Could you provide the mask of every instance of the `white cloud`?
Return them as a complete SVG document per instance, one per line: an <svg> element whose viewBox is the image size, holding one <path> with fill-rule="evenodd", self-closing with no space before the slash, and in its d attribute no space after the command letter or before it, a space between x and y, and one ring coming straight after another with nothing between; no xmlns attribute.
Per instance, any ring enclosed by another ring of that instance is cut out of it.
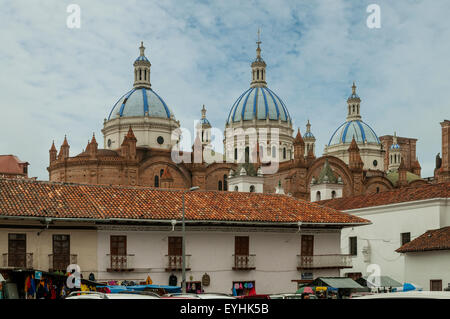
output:
<svg viewBox="0 0 450 319"><path fill-rule="evenodd" d="M295 123L304 131L305 120L310 119L317 139L317 151L322 150L335 128L345 120L346 101L352 80L357 80L358 93L363 100L362 109L363 117L381 136L396 131L398 135L418 138L417 150L424 176L432 176L435 156L441 149L440 122L449 116L450 84L448 78L450 43L450 23L446 16L450 8L450 3L444 0L407 2L377 1L381 8L382 29L368 29L365 24L367 16L365 9L370 1L353 2L349 1L219 1L215 3L168 1L85 1L77 1L81 8L81 29L67 29L66 24L66 6L71 2L55 1L38 2L16 1L3 4L0 14L0 33L2 41L0 56L2 98L1 103L0 153L12 153L31 163L29 174L47 180L48 150L54 138L58 148L65 134L68 135L72 155L82 151L94 131L101 146L100 131L103 121L118 98L132 86L132 63L138 54L138 45L142 39L152 65L151 78L153 88L166 100L184 127L191 128L193 120L199 118L201 105L206 104L212 125L223 128L230 108L236 98L250 85L250 61L255 57L256 29L262 27L262 54L268 65L268 83L286 103Z"/></svg>

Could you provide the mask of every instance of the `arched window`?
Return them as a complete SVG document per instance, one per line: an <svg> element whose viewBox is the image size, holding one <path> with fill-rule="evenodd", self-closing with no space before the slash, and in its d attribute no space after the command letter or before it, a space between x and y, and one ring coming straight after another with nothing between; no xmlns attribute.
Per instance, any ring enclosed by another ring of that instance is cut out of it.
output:
<svg viewBox="0 0 450 319"><path fill-rule="evenodd" d="M320 191L317 191L316 196L316 201L320 201L321 199L321 195Z"/></svg>
<svg viewBox="0 0 450 319"><path fill-rule="evenodd" d="M355 111L355 106L353 104L353 114Z"/></svg>
<svg viewBox="0 0 450 319"><path fill-rule="evenodd" d="M161 169L160 172L160 176L161 178L164 172L164 169Z"/></svg>
<svg viewBox="0 0 450 319"><path fill-rule="evenodd" d="M223 190L226 191L228 190L227 179L227 175L224 175L223 178L224 179L223 184Z"/></svg>
<svg viewBox="0 0 450 319"><path fill-rule="evenodd" d="M154 187L159 187L159 176L155 175L154 180Z"/></svg>
<svg viewBox="0 0 450 319"><path fill-rule="evenodd" d="M139 69L139 80L142 80L142 71L143 70Z"/></svg>
<svg viewBox="0 0 450 319"><path fill-rule="evenodd" d="M272 157L275 158L276 158L276 147L274 146L272 146Z"/></svg>
<svg viewBox="0 0 450 319"><path fill-rule="evenodd" d="M238 150L236 147L234 150L234 159L237 160L238 158Z"/></svg>
<svg viewBox="0 0 450 319"><path fill-rule="evenodd" d="M376 187L376 193L379 193L380 192L380 188L378 187Z"/></svg>
<svg viewBox="0 0 450 319"><path fill-rule="evenodd" d="M238 186L235 186L234 189L234 191L238 191Z"/></svg>
<svg viewBox="0 0 450 319"><path fill-rule="evenodd" d="M331 194L332 199L336 198L336 191L333 190Z"/></svg>
<svg viewBox="0 0 450 319"><path fill-rule="evenodd" d="M286 159L286 148L283 148L283 159Z"/></svg>
<svg viewBox="0 0 450 319"><path fill-rule="evenodd" d="M259 79L259 70L257 70L257 79Z"/></svg>
<svg viewBox="0 0 450 319"><path fill-rule="evenodd" d="M222 181L218 181L218 190L221 191L222 191Z"/></svg>
<svg viewBox="0 0 450 319"><path fill-rule="evenodd" d="M256 186L252 185L250 187L250 192L255 192L255 187Z"/></svg>
<svg viewBox="0 0 450 319"><path fill-rule="evenodd" d="M249 163L249 147L246 147L245 150L245 163Z"/></svg>

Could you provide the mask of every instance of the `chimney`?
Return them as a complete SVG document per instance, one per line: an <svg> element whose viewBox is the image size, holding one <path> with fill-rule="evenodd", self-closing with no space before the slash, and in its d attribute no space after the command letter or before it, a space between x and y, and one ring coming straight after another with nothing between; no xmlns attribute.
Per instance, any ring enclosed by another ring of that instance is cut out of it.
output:
<svg viewBox="0 0 450 319"><path fill-rule="evenodd" d="M441 166L438 172L438 182L450 181L450 120L445 120L439 124L441 124L442 132L442 153Z"/></svg>

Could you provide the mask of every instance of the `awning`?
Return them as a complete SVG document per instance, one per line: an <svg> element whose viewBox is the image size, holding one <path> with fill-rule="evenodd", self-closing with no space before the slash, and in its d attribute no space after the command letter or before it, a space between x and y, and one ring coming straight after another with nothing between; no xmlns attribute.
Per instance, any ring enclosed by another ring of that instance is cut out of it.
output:
<svg viewBox="0 0 450 319"><path fill-rule="evenodd" d="M163 289L168 293L181 293L181 287L177 286L154 285L153 285L137 285L133 286L105 286L110 289L111 293L118 293L126 291L142 291L154 289Z"/></svg>
<svg viewBox="0 0 450 319"><path fill-rule="evenodd" d="M370 279L368 276L364 277L363 277L368 287L372 288L373 287L377 288L378 287L402 287L403 285L399 282L395 280L388 276L370 276Z"/></svg>
<svg viewBox="0 0 450 319"><path fill-rule="evenodd" d="M316 283L317 280L319 280L328 286L339 289L342 288L364 288L356 282L350 278L329 277L322 277L317 279L312 283ZM322 286L324 285L319 285Z"/></svg>

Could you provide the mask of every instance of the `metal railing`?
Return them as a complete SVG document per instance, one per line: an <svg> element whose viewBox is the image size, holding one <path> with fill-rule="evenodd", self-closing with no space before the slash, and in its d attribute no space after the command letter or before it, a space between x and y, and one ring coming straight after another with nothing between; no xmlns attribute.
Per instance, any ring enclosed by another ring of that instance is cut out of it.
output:
<svg viewBox="0 0 450 319"><path fill-rule="evenodd" d="M166 270L170 271L171 270L182 270L182 256L180 255L166 255ZM186 255L186 263L185 265L186 269L190 269L190 259L191 255Z"/></svg>
<svg viewBox="0 0 450 319"><path fill-rule="evenodd" d="M109 268L106 270L111 271L132 271L134 268L134 254L121 255L107 254Z"/></svg>
<svg viewBox="0 0 450 319"><path fill-rule="evenodd" d="M233 265L233 269L238 270L250 270L255 269L255 255L233 255L233 261L234 259Z"/></svg>
<svg viewBox="0 0 450 319"><path fill-rule="evenodd" d="M327 268L352 268L352 259L350 255L338 254L329 254L327 255L313 255L311 256L297 255L298 260L297 267L300 269Z"/></svg>
<svg viewBox="0 0 450 319"><path fill-rule="evenodd" d="M33 269L33 253L13 254L4 253L3 255L2 253L2 264L1 262L2 267L7 268L16 268Z"/></svg>
<svg viewBox="0 0 450 319"><path fill-rule="evenodd" d="M63 254L49 254L49 270L50 272L55 271L60 271L65 272L67 271L67 267L71 264L77 264L77 254L67 254L69 255Z"/></svg>

